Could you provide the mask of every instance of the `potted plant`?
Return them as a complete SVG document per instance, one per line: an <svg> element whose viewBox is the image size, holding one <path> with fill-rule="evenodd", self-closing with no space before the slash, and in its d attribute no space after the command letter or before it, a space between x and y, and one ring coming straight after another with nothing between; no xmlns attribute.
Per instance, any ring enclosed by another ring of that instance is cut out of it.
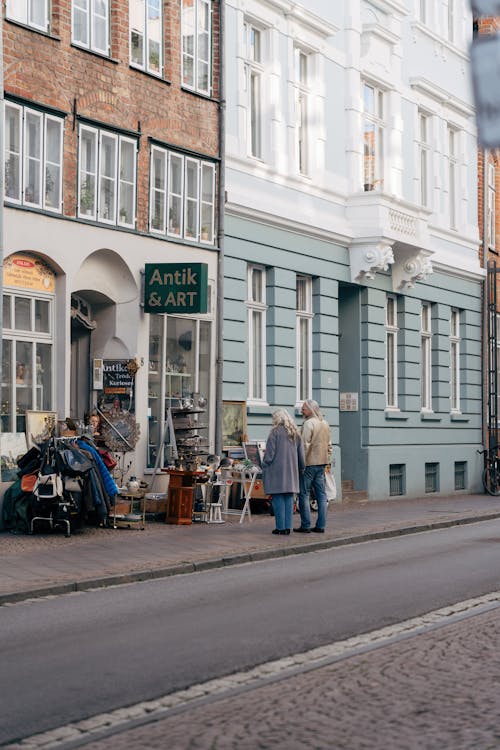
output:
<svg viewBox="0 0 500 750"><path fill-rule="evenodd" d="M81 185L80 192L80 213L87 215L92 215L94 211L94 198L95 200L94 192L89 185L88 180Z"/></svg>

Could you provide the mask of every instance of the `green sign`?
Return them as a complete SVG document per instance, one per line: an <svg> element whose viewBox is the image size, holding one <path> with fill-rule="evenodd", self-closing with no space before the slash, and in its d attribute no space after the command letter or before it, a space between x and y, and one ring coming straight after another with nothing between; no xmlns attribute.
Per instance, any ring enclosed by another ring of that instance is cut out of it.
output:
<svg viewBox="0 0 500 750"><path fill-rule="evenodd" d="M146 263L145 268L145 291L144 308L145 312L156 314L173 313L206 313L208 300L208 265L204 263Z"/></svg>

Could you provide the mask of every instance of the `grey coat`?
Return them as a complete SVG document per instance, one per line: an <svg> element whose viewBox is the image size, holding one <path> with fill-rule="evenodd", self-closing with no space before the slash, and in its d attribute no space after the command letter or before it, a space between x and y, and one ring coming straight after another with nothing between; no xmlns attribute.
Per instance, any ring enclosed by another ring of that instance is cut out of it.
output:
<svg viewBox="0 0 500 750"><path fill-rule="evenodd" d="M265 455L263 461L263 475L264 491L268 494L299 493L299 471L303 472L305 465L304 450L302 440L298 437L295 441L291 440L281 424L271 430L266 443Z"/></svg>

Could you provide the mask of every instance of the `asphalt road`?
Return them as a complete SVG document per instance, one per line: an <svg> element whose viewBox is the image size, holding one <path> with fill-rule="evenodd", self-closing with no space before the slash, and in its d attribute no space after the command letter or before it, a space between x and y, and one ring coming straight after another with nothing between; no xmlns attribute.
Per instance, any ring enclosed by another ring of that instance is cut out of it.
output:
<svg viewBox="0 0 500 750"><path fill-rule="evenodd" d="M500 521L470 525L231 568L22 603L0 608L2 647L0 677L0 744L114 708L153 698L208 679L404 620L448 604L500 589Z"/></svg>

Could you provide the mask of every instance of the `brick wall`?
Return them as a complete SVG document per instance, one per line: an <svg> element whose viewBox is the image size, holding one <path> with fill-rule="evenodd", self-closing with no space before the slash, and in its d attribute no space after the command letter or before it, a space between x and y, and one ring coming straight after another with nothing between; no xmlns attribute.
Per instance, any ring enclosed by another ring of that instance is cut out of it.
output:
<svg viewBox="0 0 500 750"><path fill-rule="evenodd" d="M219 4L213 2L213 100L181 89L181 65L180 0L164 0L164 81L129 67L129 45L128 4L127 0L111 0L110 26L111 30L111 58L106 58L71 45L71 0L55 0L52 4L50 34L46 35L5 20L4 25L4 74L5 92L66 112L64 144L64 213L68 216L76 216L77 156L77 134L73 114L74 103L78 115L98 121L104 125L141 132L138 160L138 231L148 231L149 136L209 156L218 156L218 55Z"/></svg>

